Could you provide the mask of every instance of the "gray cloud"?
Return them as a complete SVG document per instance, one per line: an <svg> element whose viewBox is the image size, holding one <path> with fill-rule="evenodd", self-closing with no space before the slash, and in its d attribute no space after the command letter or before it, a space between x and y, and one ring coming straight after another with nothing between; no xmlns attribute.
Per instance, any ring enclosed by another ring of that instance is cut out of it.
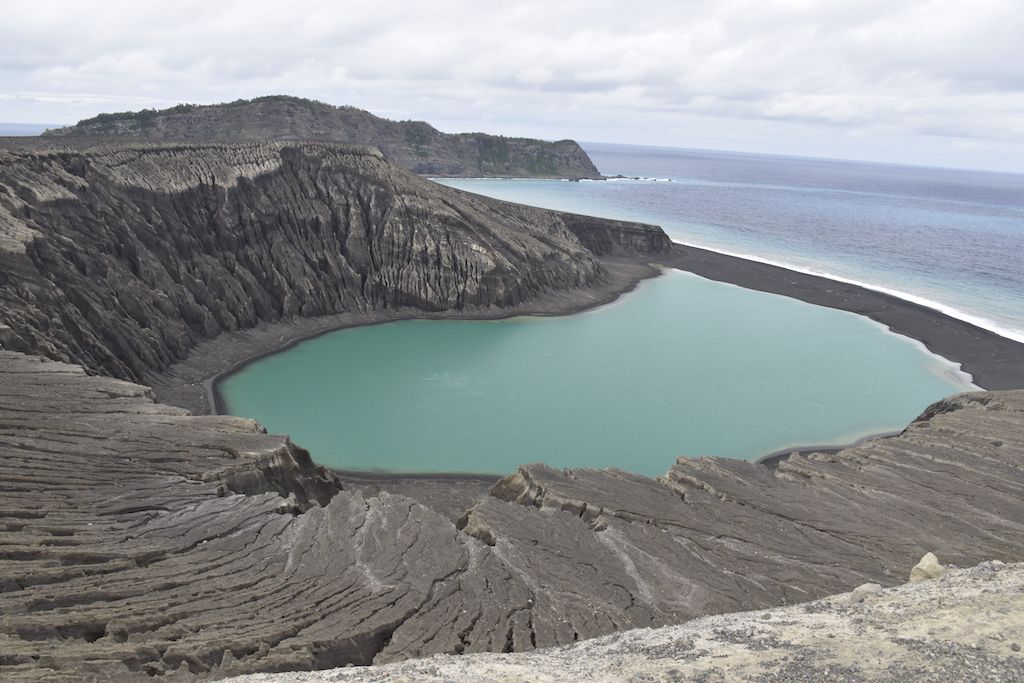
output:
<svg viewBox="0 0 1024 683"><path fill-rule="evenodd" d="M0 121L70 122L103 111L165 106L182 101L214 102L271 93L288 93L359 106L398 118L424 118L447 130L482 129L519 134L700 147L739 145L751 150L1024 169L1024 148L1024 49L1024 17L1015 0L875 0L819 2L808 0L740 0L625 3L594 1L480 3L461 0L346 2L194 2L1 0Z"/></svg>

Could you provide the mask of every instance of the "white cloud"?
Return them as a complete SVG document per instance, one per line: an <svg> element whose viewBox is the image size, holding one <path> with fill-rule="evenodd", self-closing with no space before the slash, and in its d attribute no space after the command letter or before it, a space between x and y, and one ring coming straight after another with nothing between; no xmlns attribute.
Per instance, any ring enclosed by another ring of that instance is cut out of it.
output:
<svg viewBox="0 0 1024 683"><path fill-rule="evenodd" d="M165 106L182 101L214 102L271 93L288 93L359 106L401 118L424 118L447 130L486 129L509 133L710 147L731 142L756 150L824 155L905 156L905 161L1024 167L1024 161L1006 162L1003 157L1024 159L1021 100L1024 95L1024 16L1015 0L835 0L708 0L636 3L589 1L480 3L466 0L343 2L196 2L0 0L0 121L68 122L107 110Z"/></svg>

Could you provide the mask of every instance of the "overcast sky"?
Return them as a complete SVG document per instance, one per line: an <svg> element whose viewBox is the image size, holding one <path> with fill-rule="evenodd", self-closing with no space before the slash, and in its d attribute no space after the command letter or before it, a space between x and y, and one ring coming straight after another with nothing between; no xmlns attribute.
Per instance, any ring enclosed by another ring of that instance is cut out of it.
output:
<svg viewBox="0 0 1024 683"><path fill-rule="evenodd" d="M181 102L211 103L267 94L292 94L361 107L390 118L426 120L448 133L475 130L515 135L775 153L1024 171L1024 0L847 0L571 1L523 2L476 0L321 2L244 0L88 1L0 0L0 122L70 123L100 112L166 107Z"/></svg>

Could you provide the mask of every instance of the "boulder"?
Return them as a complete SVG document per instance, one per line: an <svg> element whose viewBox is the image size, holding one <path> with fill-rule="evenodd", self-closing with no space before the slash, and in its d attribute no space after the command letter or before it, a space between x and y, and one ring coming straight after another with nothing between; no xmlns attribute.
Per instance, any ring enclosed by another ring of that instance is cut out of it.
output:
<svg viewBox="0 0 1024 683"><path fill-rule="evenodd" d="M938 578L944 574L946 569L938 560L934 553L928 552L922 558L912 569L909 576L909 582L913 583Z"/></svg>
<svg viewBox="0 0 1024 683"><path fill-rule="evenodd" d="M882 585L875 583L865 583L853 590L848 597L849 604L858 604L862 603L870 597L878 595L882 590Z"/></svg>

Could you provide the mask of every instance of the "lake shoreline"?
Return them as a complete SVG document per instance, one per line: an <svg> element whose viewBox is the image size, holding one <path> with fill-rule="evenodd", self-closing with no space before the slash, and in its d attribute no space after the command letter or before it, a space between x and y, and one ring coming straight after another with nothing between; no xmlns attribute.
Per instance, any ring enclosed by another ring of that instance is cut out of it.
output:
<svg viewBox="0 0 1024 683"><path fill-rule="evenodd" d="M674 254L661 265L695 274L705 278L754 290L781 295L818 305L861 315L885 326L893 333L919 341L932 353L961 366L962 371L971 375L974 384L987 390L1024 389L1024 344L925 306L889 294L847 283L688 245L674 243Z"/></svg>
<svg viewBox="0 0 1024 683"><path fill-rule="evenodd" d="M226 405L217 387L220 381L251 363L312 338L342 329L413 319L498 320L521 316L561 316L583 312L611 303L636 288L641 281L661 274L659 268L671 268L748 289L776 294L868 317L896 334L916 340L933 353L961 366L977 385L986 389L1024 388L1024 345L938 311L882 292L676 242L670 255L653 264L635 258L604 259L609 274L604 283L581 290L555 293L539 301L512 309L494 309L429 313L412 309L360 312L291 321L223 335L200 345L186 361L151 379L159 400L183 406L198 414L226 414ZM479 481L497 476L489 473L403 473L346 471L341 476L368 481L430 480ZM771 467L795 452L836 452L872 439L893 436L890 430L840 446L797 446L765 454L755 461Z"/></svg>
<svg viewBox="0 0 1024 683"><path fill-rule="evenodd" d="M432 312L409 308L349 312L259 325L251 329L224 333L195 347L187 358L163 372L150 375L146 379L159 401L185 408L196 414L227 415L225 402L217 387L221 380L251 364L308 340L339 330L409 320L466 320L497 321L524 316L546 317L571 315L588 311L613 303L625 294L632 292L642 281L661 275L662 269L644 259L629 257L603 257L601 261L606 273L604 281L579 289L553 292L523 305L507 308L492 307Z"/></svg>

